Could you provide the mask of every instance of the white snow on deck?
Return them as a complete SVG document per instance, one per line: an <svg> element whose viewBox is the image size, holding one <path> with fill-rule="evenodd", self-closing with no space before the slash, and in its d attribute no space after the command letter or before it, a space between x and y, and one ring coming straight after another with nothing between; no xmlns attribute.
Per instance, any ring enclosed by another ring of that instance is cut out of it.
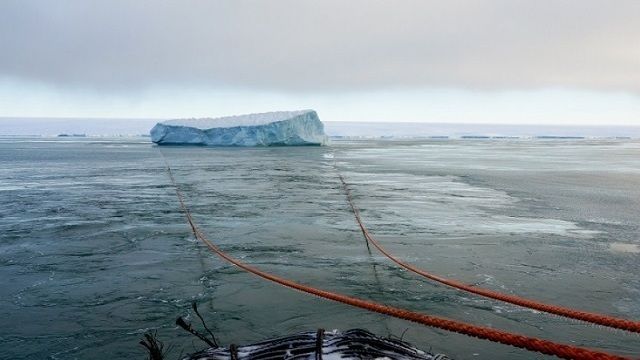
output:
<svg viewBox="0 0 640 360"><path fill-rule="evenodd" d="M182 126L192 127L200 129L225 128L240 126L257 126L285 120L314 111L312 110L300 110L298 111L283 111L251 114L231 116L216 118L201 118L181 119L169 120L161 123L165 125Z"/></svg>

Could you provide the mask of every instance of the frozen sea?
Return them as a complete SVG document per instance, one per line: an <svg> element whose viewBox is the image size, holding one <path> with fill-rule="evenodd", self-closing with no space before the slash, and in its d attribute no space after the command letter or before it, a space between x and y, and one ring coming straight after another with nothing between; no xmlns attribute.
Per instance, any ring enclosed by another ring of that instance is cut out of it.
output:
<svg viewBox="0 0 640 360"><path fill-rule="evenodd" d="M78 138L0 138L0 359L87 359L146 358L138 339L147 331L156 330L166 345L174 345L169 359L205 346L173 324L178 315L194 320L189 304L194 301L222 344L254 342L303 330L364 328L381 335L402 336L418 347L462 359L538 359L538 354L421 326L319 299L271 284L224 263L194 239L179 208L160 153L166 157L197 223L208 236L232 255L262 269L321 288L434 315L628 355L640 355L640 337L499 303L435 284L400 269L377 252L369 253L341 188L338 171L345 176L370 231L395 255L440 275L552 303L640 320L640 140L474 140L336 141L326 147L225 148L153 146L146 137L110 139Z"/></svg>

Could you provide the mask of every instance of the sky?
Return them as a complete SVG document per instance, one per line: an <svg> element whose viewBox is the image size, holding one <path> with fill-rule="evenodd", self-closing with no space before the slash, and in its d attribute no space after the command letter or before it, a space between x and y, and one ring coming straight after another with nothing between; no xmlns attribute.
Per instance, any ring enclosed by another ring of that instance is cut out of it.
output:
<svg viewBox="0 0 640 360"><path fill-rule="evenodd" d="M3 0L0 4L0 117L180 118L185 117L209 117L278 110L315 109L324 121L365 121L467 123L603 125L640 125L640 0L577 0L573 1L469 0L436 1L422 0L347 0L196 1L78 0Z"/></svg>

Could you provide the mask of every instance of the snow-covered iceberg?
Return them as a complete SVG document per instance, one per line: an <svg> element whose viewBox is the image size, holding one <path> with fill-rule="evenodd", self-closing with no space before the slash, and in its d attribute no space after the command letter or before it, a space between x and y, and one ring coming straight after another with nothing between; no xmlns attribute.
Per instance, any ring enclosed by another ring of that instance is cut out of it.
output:
<svg viewBox="0 0 640 360"><path fill-rule="evenodd" d="M324 127L316 112L312 110L304 110L300 111L285 111L243 115L217 118L187 119L170 120L158 123L151 130L151 140L160 145L181 145L238 146L266 146L289 145L325 145L328 139L324 132Z"/></svg>

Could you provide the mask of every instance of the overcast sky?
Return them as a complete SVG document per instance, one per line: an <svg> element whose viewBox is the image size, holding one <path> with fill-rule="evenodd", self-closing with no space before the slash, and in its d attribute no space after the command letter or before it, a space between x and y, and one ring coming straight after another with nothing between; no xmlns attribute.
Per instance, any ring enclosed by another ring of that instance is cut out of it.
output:
<svg viewBox="0 0 640 360"><path fill-rule="evenodd" d="M4 0L0 2L0 116L182 117L208 116L314 107L325 120L607 124L640 125L640 0L520 1L516 0L492 1L391 1L307 1L303 0L271 1L166 1L100 0L56 1Z"/></svg>

